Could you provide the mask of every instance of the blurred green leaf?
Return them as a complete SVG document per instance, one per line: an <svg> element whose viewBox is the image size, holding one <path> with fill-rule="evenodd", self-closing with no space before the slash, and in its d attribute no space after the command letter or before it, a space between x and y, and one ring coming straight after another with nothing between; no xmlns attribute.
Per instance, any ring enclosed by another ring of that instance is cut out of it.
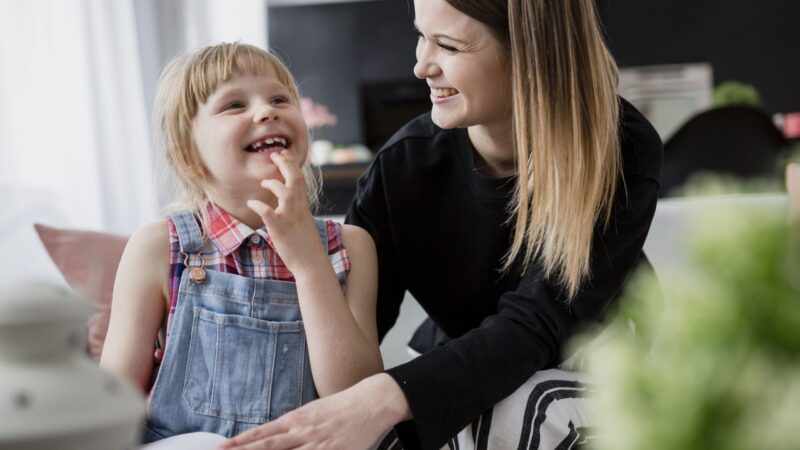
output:
<svg viewBox="0 0 800 450"><path fill-rule="evenodd" d="M612 327L635 322L637 336L612 340L592 353L590 367L601 388L596 404L603 432L590 447L599 450L707 450L752 450L800 447L800 365L800 230L789 228L785 217L738 209L711 208L698 220L692 244L694 258L691 267L680 267L656 280L650 275L639 276L629 287L613 319ZM663 307L657 300L660 293L664 299ZM580 342L588 342L592 337L583 337Z"/></svg>

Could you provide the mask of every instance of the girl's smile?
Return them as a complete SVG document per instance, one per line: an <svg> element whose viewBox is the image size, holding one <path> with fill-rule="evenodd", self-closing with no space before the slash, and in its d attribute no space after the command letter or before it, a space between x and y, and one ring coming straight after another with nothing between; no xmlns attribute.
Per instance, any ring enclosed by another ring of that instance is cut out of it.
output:
<svg viewBox="0 0 800 450"><path fill-rule="evenodd" d="M291 145L291 140L287 137L283 135L269 135L257 139L252 143L247 145L244 150L253 153L258 153L279 152L283 150L289 150Z"/></svg>
<svg viewBox="0 0 800 450"><path fill-rule="evenodd" d="M205 102L199 105L193 124L193 140L207 173L206 187L217 198L228 197L247 198L264 196L259 183L265 179L282 180L282 175L271 158L270 154L289 151L295 161L302 165L308 154L308 132L298 104L284 85L278 79L273 70L258 74L236 74L231 79L221 83Z"/></svg>

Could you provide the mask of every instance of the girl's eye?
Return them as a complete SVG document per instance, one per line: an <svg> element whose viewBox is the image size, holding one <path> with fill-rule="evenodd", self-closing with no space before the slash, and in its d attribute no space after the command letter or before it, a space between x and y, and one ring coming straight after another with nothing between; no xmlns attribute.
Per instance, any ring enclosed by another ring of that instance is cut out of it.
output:
<svg viewBox="0 0 800 450"><path fill-rule="evenodd" d="M286 97L280 96L278 97L274 97L271 101L272 104L283 104L288 102L288 100Z"/></svg>
<svg viewBox="0 0 800 450"><path fill-rule="evenodd" d="M225 110L240 109L245 107L243 106L245 106L243 102L236 101L234 102L229 103L222 109Z"/></svg>

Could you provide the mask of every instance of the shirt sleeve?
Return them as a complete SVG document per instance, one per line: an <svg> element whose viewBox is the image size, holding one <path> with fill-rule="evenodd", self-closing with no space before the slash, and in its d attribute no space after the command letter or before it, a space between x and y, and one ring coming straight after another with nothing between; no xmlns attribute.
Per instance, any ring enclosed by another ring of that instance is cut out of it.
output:
<svg viewBox="0 0 800 450"><path fill-rule="evenodd" d="M438 449L462 429L499 401L511 394L538 370L553 367L560 361L560 351L569 338L586 323L599 321L619 294L626 280L642 259L642 248L654 214L658 195L658 182L653 177L633 175L619 188L611 223L606 227L597 226L592 250L592 281L584 286L571 303L563 302L560 289L542 279L534 264L524 273L516 290L503 294L499 300L497 313L486 318L479 327L437 349L388 371L404 392L415 419L396 427L404 449Z"/></svg>
<svg viewBox="0 0 800 450"><path fill-rule="evenodd" d="M378 275L377 324L380 341L393 326L398 318L401 304L406 290L401 273L397 265L392 235L392 226L388 219L387 202L383 187L382 166L379 158L375 158L365 174L358 179L356 195L346 215L345 222L365 229L372 237L375 243L378 257Z"/></svg>

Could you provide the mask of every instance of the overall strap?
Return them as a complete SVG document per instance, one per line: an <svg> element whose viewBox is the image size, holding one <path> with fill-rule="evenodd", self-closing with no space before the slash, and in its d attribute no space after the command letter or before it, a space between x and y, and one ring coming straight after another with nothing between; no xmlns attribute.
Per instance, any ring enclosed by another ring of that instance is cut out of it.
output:
<svg viewBox="0 0 800 450"><path fill-rule="evenodd" d="M325 251L327 255L330 250L329 244L332 240L336 241L336 247L340 249L334 254L329 254L328 257L333 267L340 285L344 291L346 287L347 281L347 276L349 272L350 266L349 258L344 248L341 234L341 225L334 222L329 230L329 221L315 218L315 222Z"/></svg>
<svg viewBox="0 0 800 450"><path fill-rule="evenodd" d="M329 242L327 230L327 225L326 220L315 218L314 217L314 221L321 240L325 249L327 255L328 247L328 242Z"/></svg>
<svg viewBox="0 0 800 450"><path fill-rule="evenodd" d="M178 234L179 246L181 253L188 254L196 254L202 252L204 245L202 233L195 215L189 211L178 211L169 215L175 226Z"/></svg>

